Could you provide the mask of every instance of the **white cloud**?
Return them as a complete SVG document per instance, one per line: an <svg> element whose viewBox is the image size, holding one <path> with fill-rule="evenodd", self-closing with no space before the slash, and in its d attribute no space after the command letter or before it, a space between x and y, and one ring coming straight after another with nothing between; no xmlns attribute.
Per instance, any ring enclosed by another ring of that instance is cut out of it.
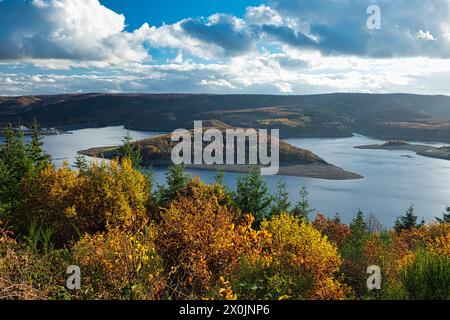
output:
<svg viewBox="0 0 450 320"><path fill-rule="evenodd" d="M283 19L278 12L269 7L265 5L262 5L257 7L248 7L246 11L245 19L249 24L260 25L268 24L275 25L283 25Z"/></svg>
<svg viewBox="0 0 450 320"><path fill-rule="evenodd" d="M427 30L426 32L422 30L418 30L420 31L417 34L417 38L427 41L436 41L437 39Z"/></svg>
<svg viewBox="0 0 450 320"><path fill-rule="evenodd" d="M144 47L140 35L143 30L137 30L133 33L125 32L125 17L101 5L98 0L27 0L23 1L9 0L2 0L0 4L0 59L7 60L21 60L35 62L39 65L49 64L49 66L91 65L100 66L115 65L132 61L142 61L148 58L148 52Z"/></svg>
<svg viewBox="0 0 450 320"><path fill-rule="evenodd" d="M335 0L331 1L305 0L269 0L271 4L248 8L243 18L218 13L206 18L187 18L172 24L164 24L158 27L147 24L131 32L125 31L125 17L102 6L98 0L0 0L0 95L75 92L175 92L250 93L292 93L299 94L333 92L406 92L432 94L450 94L450 90L445 85L450 76L450 34L448 0L401 0L381 1L383 28L380 32L370 32L357 26L365 26L366 12L364 7L372 0ZM149 63L148 47L162 51L162 59ZM38 68L26 71L29 62ZM416 12L423 12L418 18ZM62 72L47 69L66 70Z"/></svg>

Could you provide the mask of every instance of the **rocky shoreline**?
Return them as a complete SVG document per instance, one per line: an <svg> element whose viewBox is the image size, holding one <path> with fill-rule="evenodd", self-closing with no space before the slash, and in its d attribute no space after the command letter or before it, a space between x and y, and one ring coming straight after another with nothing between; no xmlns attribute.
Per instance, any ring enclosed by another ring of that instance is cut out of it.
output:
<svg viewBox="0 0 450 320"><path fill-rule="evenodd" d="M410 151L414 152L418 155L433 158L439 159L450 160L450 147L445 147L439 148L428 145L416 144L412 144L405 142L386 142L388 143L377 145L369 145L357 146L354 148L361 149L388 150L395 150Z"/></svg>

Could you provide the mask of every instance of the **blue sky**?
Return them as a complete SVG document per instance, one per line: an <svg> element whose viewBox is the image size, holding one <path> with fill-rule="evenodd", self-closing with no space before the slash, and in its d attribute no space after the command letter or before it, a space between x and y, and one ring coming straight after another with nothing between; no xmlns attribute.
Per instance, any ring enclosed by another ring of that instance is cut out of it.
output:
<svg viewBox="0 0 450 320"><path fill-rule="evenodd" d="M450 94L450 89L447 84L450 79L450 0L202 0L184 1L126 0L0 0L0 95L50 94L72 92L147 92L240 93L303 94L335 92L361 92L378 93L401 92L424 94ZM374 22L379 22L380 28L374 28Z"/></svg>
<svg viewBox="0 0 450 320"><path fill-rule="evenodd" d="M159 26L163 23L174 23L188 17L192 17L209 16L215 13L219 12L241 16L245 13L246 8L250 6L258 6L262 2L258 0L192 0L188 1L184 0L167 0L163 1L157 0L128 0L124 1L110 0L101 0L102 4L119 13L124 14L127 20L128 30L133 30L139 27L146 22Z"/></svg>

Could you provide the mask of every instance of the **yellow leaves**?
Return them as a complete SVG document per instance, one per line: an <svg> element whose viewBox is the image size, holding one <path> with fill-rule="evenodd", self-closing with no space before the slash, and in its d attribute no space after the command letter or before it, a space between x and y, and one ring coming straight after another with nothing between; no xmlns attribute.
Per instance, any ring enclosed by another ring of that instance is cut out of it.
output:
<svg viewBox="0 0 450 320"><path fill-rule="evenodd" d="M346 294L345 286L342 286L334 277L339 270L342 261L337 251L336 246L328 241L320 232L310 225L291 215L286 214L282 214L262 223L262 230L271 234L271 246L269 250L272 261L271 265L275 268L291 270L295 272L306 272L311 275L314 283L311 296L321 299L338 299L343 298Z"/></svg>
<svg viewBox="0 0 450 320"><path fill-rule="evenodd" d="M130 230L139 230L148 223L146 208L149 195L149 188L147 180L140 172L133 169L128 159L120 165L114 161L108 164L104 162L100 164L92 163L88 169L82 173L73 170L66 164L57 169L52 166L47 167L21 187L24 200L18 211L24 222L24 230L26 222L37 219L54 230L54 239L57 245L62 245L76 237L78 233L93 233L118 226Z"/></svg>
<svg viewBox="0 0 450 320"><path fill-rule="evenodd" d="M77 262L84 272L84 276L94 289L106 299L115 299L128 298L123 296L124 289L131 288L136 288L136 285L144 286L141 291L137 292L134 289L133 294L141 298L154 299L159 293L163 280L160 275L162 271L162 264L159 258L156 254L154 246L154 234L152 225L147 232L139 232L133 233L116 228L110 230L106 233L93 236L86 236L76 244L73 249L73 253Z"/></svg>
<svg viewBox="0 0 450 320"><path fill-rule="evenodd" d="M438 255L448 256L446 257L450 258L450 231L448 234L435 239L434 242L431 242L428 247L430 251Z"/></svg>
<svg viewBox="0 0 450 320"><path fill-rule="evenodd" d="M71 206L73 207L66 208L64 211L65 215L70 219L71 219L75 218L77 214L75 206Z"/></svg>
<svg viewBox="0 0 450 320"><path fill-rule="evenodd" d="M170 283L176 283L178 287L177 292L173 292L174 297L205 297L205 293L213 287L220 286L219 277L228 275L237 266L242 255L257 249L258 245L253 246L254 240L258 238L258 233L250 228L249 224L237 225L233 218L235 214L231 207L221 204L224 200L220 187L216 185L212 186L205 185L198 180L193 180L189 184L184 195L175 200L163 214L156 243L158 251L167 264L174 267L168 275Z"/></svg>
<svg viewBox="0 0 450 320"><path fill-rule="evenodd" d="M219 294L222 300L224 300L233 301L238 299L237 295L232 290L230 282L225 280L225 278L221 276L219 279L220 285Z"/></svg>

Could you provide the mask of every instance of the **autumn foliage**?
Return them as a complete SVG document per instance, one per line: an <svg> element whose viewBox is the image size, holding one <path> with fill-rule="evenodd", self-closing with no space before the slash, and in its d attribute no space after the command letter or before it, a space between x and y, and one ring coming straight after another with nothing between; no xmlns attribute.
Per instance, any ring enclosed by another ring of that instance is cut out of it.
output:
<svg viewBox="0 0 450 320"><path fill-rule="evenodd" d="M340 267L342 260L338 253L337 246L326 239L321 232L316 229L311 225L291 215L285 214L280 215L262 223L262 230L272 235L271 240L271 245L269 251L271 259L271 265L276 269L286 269L290 272L299 274L305 277L309 277L311 281L310 292L303 298L314 299L341 299L345 298L348 288L338 281Z"/></svg>
<svg viewBox="0 0 450 320"><path fill-rule="evenodd" d="M147 215L146 208L149 192L149 185L144 176L137 171L133 169L130 161L125 160L120 165L116 162L99 164L93 163L88 170L81 173L72 169L65 163L60 169L49 165L38 174L23 182L21 189L23 199L17 213L17 219L21 232L26 232L31 221L36 221L53 230L55 243L61 246L72 240L76 240L78 236L86 233L90 234L106 230L107 226L116 226L129 230L136 230L147 223Z"/></svg>
<svg viewBox="0 0 450 320"><path fill-rule="evenodd" d="M138 170L136 164L126 157L118 161L84 164L80 170L71 168L67 163L57 169L41 155L37 144L32 156L27 156L24 148L14 149L12 144L0 152L0 178L14 186L0 189L0 299L302 299L445 299L450 285L450 224L445 222L395 230L375 231L366 225L363 213L359 213L350 226L320 214L310 223L307 218L310 210L306 199L302 199L306 214L290 213L288 201L279 201L275 207L270 207L271 198L263 181L255 176L242 180L239 197L223 185L220 178L215 184L206 184L197 179L188 179L180 166L169 170L168 185L153 189L150 177ZM368 292L366 285L368 265L381 266L383 281L382 289L378 293ZM78 265L82 271L82 289L70 291L65 282L66 269L69 265ZM18 168L16 161L22 155L28 171L11 179L11 168ZM265 204L242 207L247 201L246 191L253 195L252 204ZM259 208L261 212L251 212L251 208Z"/></svg>
<svg viewBox="0 0 450 320"><path fill-rule="evenodd" d="M248 224L236 225L238 212L228 201L223 189L216 185L205 185L197 179L191 181L184 192L163 212L157 239L157 248L166 265L170 295L177 298L200 298L221 285L222 278L227 277L238 264L241 256L259 254L260 250L258 240L263 239L268 235L254 231L251 227L252 220Z"/></svg>
<svg viewBox="0 0 450 320"><path fill-rule="evenodd" d="M84 280L87 286L79 292L80 298L94 296L99 299L156 299L161 297L165 286L165 281L162 275L162 263L156 251L154 243L155 237L155 229L150 226L134 233L115 227L107 232L94 235L85 235L73 248L74 261L83 269Z"/></svg>

